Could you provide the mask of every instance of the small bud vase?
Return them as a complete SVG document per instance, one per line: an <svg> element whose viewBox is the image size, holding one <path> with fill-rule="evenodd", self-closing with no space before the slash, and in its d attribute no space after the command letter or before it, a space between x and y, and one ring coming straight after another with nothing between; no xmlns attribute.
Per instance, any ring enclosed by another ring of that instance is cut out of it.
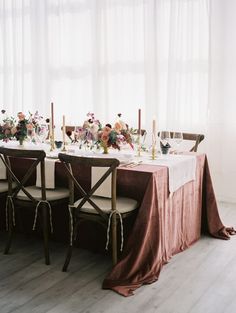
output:
<svg viewBox="0 0 236 313"><path fill-rule="evenodd" d="M103 154L108 154L108 146L107 145L103 145Z"/></svg>

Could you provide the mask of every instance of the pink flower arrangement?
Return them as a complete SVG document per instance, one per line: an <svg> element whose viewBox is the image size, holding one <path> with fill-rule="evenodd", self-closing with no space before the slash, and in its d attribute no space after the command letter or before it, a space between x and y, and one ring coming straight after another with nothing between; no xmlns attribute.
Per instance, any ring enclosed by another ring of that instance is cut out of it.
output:
<svg viewBox="0 0 236 313"><path fill-rule="evenodd" d="M6 117L5 115L6 111L2 110L1 112L3 115L2 121L0 125L0 139L6 141L10 140L14 137L18 140L22 141L27 138L28 133L34 129L40 122L43 118L43 117L38 114L37 110L35 114L29 114L29 118L26 118L26 115L22 112L18 112L17 116L17 120L13 117Z"/></svg>
<svg viewBox="0 0 236 313"><path fill-rule="evenodd" d="M119 119L115 122L114 126L113 128L110 124L106 124L106 126L101 129L98 133L98 141L102 147L112 147L119 150L122 144L126 144L128 143L131 147L133 149L132 139L127 125L120 119L121 115L122 114L118 114Z"/></svg>

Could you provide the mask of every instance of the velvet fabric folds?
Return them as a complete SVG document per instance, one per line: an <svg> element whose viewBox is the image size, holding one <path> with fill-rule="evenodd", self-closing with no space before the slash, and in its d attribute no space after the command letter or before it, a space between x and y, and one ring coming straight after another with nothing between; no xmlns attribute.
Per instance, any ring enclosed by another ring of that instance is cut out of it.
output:
<svg viewBox="0 0 236 313"><path fill-rule="evenodd" d="M103 289L111 289L124 296L128 296L132 295L136 289L145 284L149 284L157 280L163 265L167 263L173 255L186 249L199 239L202 231L206 231L213 236L222 239L229 239L231 234L235 234L234 228L226 228L221 221L218 210L206 155L202 154L197 156L196 180L188 183L181 187L172 196L168 192L168 172L166 167L143 165L129 170L119 171L118 177L124 193L125 185L129 193L129 197L137 197L137 194L142 194L141 189L145 190L134 226L126 243L124 251L119 261L103 282ZM140 175L143 179L137 179ZM135 184L138 188L134 188Z"/></svg>

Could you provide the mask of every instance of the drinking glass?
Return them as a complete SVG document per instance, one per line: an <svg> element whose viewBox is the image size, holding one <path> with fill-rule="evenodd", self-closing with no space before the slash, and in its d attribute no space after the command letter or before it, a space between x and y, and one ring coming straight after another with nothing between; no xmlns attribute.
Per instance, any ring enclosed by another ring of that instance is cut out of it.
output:
<svg viewBox="0 0 236 313"><path fill-rule="evenodd" d="M171 140L170 132L168 131L160 131L159 135L161 151L162 154L168 154L169 148L171 147L170 144L170 138Z"/></svg>
<svg viewBox="0 0 236 313"><path fill-rule="evenodd" d="M29 129L28 127L27 132L27 138L30 144L31 143L35 143L35 129L34 128L30 129L32 128Z"/></svg>
<svg viewBox="0 0 236 313"><path fill-rule="evenodd" d="M177 151L178 149L179 151L179 147L180 145L183 140L183 133L181 132L174 132L173 136L173 140L175 143Z"/></svg>
<svg viewBox="0 0 236 313"><path fill-rule="evenodd" d="M46 124L41 124L35 127L37 128L35 129L38 140L41 143L45 143L46 140L48 136L48 125Z"/></svg>

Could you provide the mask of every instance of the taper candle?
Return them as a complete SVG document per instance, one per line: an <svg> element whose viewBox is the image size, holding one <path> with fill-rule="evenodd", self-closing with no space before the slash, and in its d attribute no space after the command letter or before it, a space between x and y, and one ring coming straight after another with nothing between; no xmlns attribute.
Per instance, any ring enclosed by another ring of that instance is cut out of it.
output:
<svg viewBox="0 0 236 313"><path fill-rule="evenodd" d="M156 143L156 120L154 116L153 120L152 135L152 142L154 146Z"/></svg>
<svg viewBox="0 0 236 313"><path fill-rule="evenodd" d="M138 112L138 134L141 135L141 109L139 109Z"/></svg>
<svg viewBox="0 0 236 313"><path fill-rule="evenodd" d="M66 141L65 136L66 132L65 125L65 115L63 115L63 123L62 127L63 137L63 144L62 151L66 151L66 142L65 139Z"/></svg>
<svg viewBox="0 0 236 313"><path fill-rule="evenodd" d="M52 127L54 130L54 105L52 101L51 106L51 117Z"/></svg>
<svg viewBox="0 0 236 313"><path fill-rule="evenodd" d="M153 160L156 159L156 120L154 116L152 126L152 158Z"/></svg>
<svg viewBox="0 0 236 313"><path fill-rule="evenodd" d="M54 105L52 101L51 103L51 139L50 137L51 145L51 150L55 149L55 144L54 140L55 142L54 131Z"/></svg>
<svg viewBox="0 0 236 313"><path fill-rule="evenodd" d="M63 124L62 128L63 134L63 143L65 143L65 115L63 115Z"/></svg>

